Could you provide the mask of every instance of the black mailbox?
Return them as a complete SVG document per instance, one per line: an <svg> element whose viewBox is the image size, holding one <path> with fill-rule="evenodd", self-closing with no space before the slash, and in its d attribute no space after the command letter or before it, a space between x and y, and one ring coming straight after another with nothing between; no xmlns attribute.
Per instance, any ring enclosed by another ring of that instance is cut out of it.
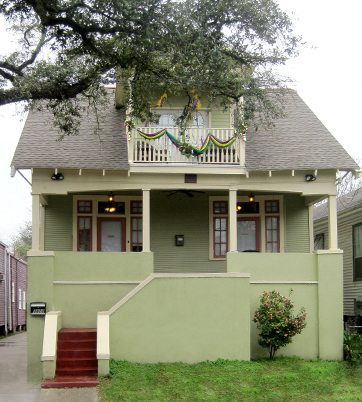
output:
<svg viewBox="0 0 362 402"><path fill-rule="evenodd" d="M184 246L184 235L176 235L175 238L176 246Z"/></svg>
<svg viewBox="0 0 362 402"><path fill-rule="evenodd" d="M44 302L32 302L34 303L30 303L30 311L31 315L40 316L45 316L46 314L46 303Z"/></svg>

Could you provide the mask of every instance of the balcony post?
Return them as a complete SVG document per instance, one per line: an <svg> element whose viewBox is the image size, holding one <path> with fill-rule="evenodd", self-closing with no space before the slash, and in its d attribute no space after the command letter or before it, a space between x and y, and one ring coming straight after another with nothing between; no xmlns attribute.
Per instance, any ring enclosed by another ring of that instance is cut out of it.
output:
<svg viewBox="0 0 362 402"><path fill-rule="evenodd" d="M229 252L237 252L237 190L231 189L229 191Z"/></svg>
<svg viewBox="0 0 362 402"><path fill-rule="evenodd" d="M32 194L32 250L35 251L39 251L40 241L40 198L39 194Z"/></svg>
<svg viewBox="0 0 362 402"><path fill-rule="evenodd" d="M128 143L128 153L129 163L133 163L134 149L134 137L136 134L136 130L134 129L132 129L130 133L130 137Z"/></svg>
<svg viewBox="0 0 362 402"><path fill-rule="evenodd" d="M142 251L145 252L150 252L150 190L148 189L143 189L143 217L142 221L143 225L143 244Z"/></svg>

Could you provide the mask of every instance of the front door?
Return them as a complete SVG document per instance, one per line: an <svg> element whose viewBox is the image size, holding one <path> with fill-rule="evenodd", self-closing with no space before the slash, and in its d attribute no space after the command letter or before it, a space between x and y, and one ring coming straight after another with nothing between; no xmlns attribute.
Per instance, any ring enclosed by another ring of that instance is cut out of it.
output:
<svg viewBox="0 0 362 402"><path fill-rule="evenodd" d="M108 252L126 252L126 218L115 218L111 217L103 218L97 218L97 251Z"/></svg>
<svg viewBox="0 0 362 402"><path fill-rule="evenodd" d="M237 225L237 248L238 252L251 251L260 251L260 218L250 218L244 217L246 218L238 218Z"/></svg>

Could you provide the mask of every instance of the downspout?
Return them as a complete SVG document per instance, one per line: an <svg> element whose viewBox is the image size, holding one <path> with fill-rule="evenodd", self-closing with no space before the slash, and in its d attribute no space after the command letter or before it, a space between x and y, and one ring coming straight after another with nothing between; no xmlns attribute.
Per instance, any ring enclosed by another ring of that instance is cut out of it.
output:
<svg viewBox="0 0 362 402"><path fill-rule="evenodd" d="M9 302L10 300L9 307L9 331L12 331L12 307L11 290L11 266L10 253L8 253L8 264L9 282Z"/></svg>
<svg viewBox="0 0 362 402"><path fill-rule="evenodd" d="M7 268L6 259L7 255L6 251L6 247L4 247L4 296L5 304L4 302L5 310L5 335L7 335L7 308L8 310L7 289L8 285L7 280L8 277L7 272Z"/></svg>

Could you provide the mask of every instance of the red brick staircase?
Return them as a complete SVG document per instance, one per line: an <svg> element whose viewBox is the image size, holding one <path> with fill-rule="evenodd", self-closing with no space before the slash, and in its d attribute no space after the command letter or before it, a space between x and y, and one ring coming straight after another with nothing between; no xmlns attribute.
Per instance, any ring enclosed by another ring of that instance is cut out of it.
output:
<svg viewBox="0 0 362 402"><path fill-rule="evenodd" d="M99 383L97 380L98 366L96 354L96 346L97 334L95 328L63 328L58 333L57 359L56 364L56 374L54 378L42 381L42 388L62 388L85 387L96 387Z"/></svg>

